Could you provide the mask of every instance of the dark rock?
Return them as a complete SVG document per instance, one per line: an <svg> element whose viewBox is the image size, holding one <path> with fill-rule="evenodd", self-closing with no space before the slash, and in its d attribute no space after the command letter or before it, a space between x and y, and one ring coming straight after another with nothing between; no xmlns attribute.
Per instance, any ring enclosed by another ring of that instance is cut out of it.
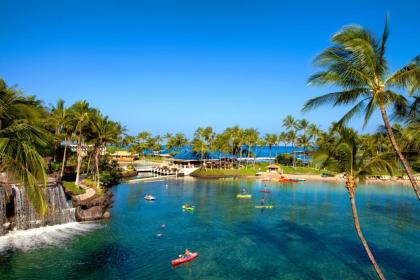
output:
<svg viewBox="0 0 420 280"><path fill-rule="evenodd" d="M104 214L104 209L100 206L94 206L88 209L84 210L79 206L76 210L76 219L79 221L88 221L99 220L103 218Z"/></svg>

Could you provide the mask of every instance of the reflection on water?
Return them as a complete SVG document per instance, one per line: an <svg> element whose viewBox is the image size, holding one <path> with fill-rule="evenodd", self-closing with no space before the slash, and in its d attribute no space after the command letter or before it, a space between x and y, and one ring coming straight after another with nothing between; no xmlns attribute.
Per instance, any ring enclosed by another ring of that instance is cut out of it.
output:
<svg viewBox="0 0 420 280"><path fill-rule="evenodd" d="M186 177L156 182L129 184L121 184L113 189L115 202L112 211L113 218L98 229L80 234L71 234L73 238L57 239L59 247L43 246L36 250L25 251L10 246L0 256L0 279L99 279L254 279L263 277L269 279L374 279L375 275L354 231L348 198L344 187L335 184L317 183L284 184L259 182L252 180L197 180ZM420 279L419 254L420 223L418 203L410 187L369 185L358 188L357 201L362 229L386 276L390 279ZM190 264L173 269L169 262L186 248L199 252L200 256ZM263 196L267 203L275 205L273 209L255 209ZM253 195L252 199L239 199L235 196L243 188ZM194 212L182 212L181 205L186 202L196 206ZM157 200L153 202L144 201L143 196L147 193L156 196ZM265 186L272 190L271 194L259 193ZM55 239L54 233L47 238ZM163 235L156 239L157 234Z"/></svg>

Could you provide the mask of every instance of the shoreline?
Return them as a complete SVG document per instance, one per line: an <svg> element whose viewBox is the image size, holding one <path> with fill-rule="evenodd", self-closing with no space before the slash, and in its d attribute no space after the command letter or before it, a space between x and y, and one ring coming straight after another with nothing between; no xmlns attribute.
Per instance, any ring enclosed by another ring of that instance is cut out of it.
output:
<svg viewBox="0 0 420 280"><path fill-rule="evenodd" d="M321 175L315 174L294 174L284 173L283 176L287 178L292 178L305 179L306 182L315 181L327 182L338 183L344 183L344 179L337 176L331 177L321 177ZM192 175L190 176L199 179L254 179L258 180L258 179L262 180L267 179L270 181L270 178L264 177L264 175L260 176L238 175ZM367 179L362 183L369 184L382 184L391 185L395 184L410 185L410 181L407 179ZM276 182L276 178L271 178L272 182Z"/></svg>

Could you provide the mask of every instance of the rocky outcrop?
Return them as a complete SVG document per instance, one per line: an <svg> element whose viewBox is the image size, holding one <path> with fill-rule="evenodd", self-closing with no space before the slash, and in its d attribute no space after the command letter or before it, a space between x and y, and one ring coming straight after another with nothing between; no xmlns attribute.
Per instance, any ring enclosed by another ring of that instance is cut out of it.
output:
<svg viewBox="0 0 420 280"><path fill-rule="evenodd" d="M110 213L103 208L102 206L94 206L84 210L79 206L76 210L76 219L79 221L91 221L105 219L109 219L110 217Z"/></svg>
<svg viewBox="0 0 420 280"><path fill-rule="evenodd" d="M110 218L110 214L107 210L112 206L112 193L107 193L106 195L100 196L96 194L91 196L87 199L82 200L78 199L72 201L75 205L76 209L76 217L77 221L91 221L95 220L108 219Z"/></svg>

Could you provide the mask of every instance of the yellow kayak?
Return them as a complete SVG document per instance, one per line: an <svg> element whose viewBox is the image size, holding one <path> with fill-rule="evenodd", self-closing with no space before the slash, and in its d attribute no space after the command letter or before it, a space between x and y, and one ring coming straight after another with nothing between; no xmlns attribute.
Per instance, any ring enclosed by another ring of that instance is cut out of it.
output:
<svg viewBox="0 0 420 280"><path fill-rule="evenodd" d="M239 194L238 193L237 198L250 198L253 196L250 194Z"/></svg>
<svg viewBox="0 0 420 280"><path fill-rule="evenodd" d="M271 205L257 205L259 206L255 206L255 208L272 208L275 206Z"/></svg>

